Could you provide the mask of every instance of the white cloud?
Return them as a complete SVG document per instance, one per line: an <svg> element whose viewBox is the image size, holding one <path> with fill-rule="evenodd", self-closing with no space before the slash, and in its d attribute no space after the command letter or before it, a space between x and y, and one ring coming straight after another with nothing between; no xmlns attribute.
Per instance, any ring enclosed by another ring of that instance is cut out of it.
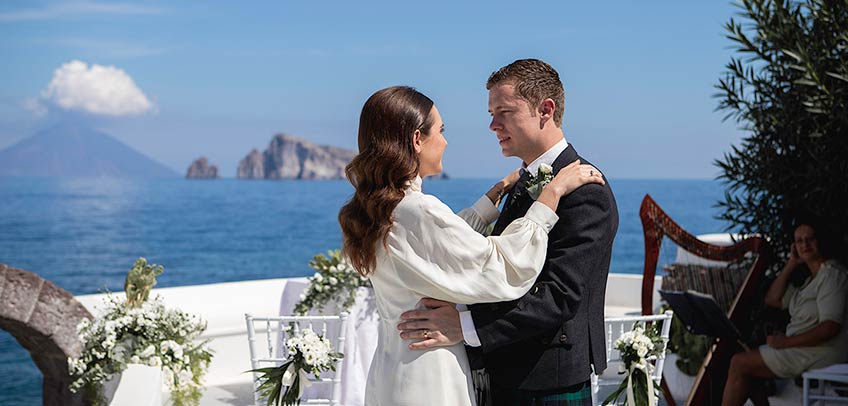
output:
<svg viewBox="0 0 848 406"><path fill-rule="evenodd" d="M47 88L42 93L42 99L54 105L64 109L82 111L94 114L117 116L134 115L141 114L154 110L154 105L136 85L132 78L122 70L112 66L104 66L93 64L89 67L85 62L74 60L63 65L55 71L52 79Z"/></svg>

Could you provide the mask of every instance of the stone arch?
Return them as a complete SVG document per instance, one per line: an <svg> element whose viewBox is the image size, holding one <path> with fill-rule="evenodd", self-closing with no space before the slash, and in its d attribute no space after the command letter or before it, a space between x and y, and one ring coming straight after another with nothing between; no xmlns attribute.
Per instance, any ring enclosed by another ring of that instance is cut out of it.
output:
<svg viewBox="0 0 848 406"><path fill-rule="evenodd" d="M81 406L89 404L83 399L82 392L75 394L70 392L67 359L72 356L79 356L83 346L77 336L76 325L84 318L93 318L87 309L65 290L31 272L0 264L0 328L10 333L22 346L28 350L32 359L43 375L42 397L44 406Z"/></svg>

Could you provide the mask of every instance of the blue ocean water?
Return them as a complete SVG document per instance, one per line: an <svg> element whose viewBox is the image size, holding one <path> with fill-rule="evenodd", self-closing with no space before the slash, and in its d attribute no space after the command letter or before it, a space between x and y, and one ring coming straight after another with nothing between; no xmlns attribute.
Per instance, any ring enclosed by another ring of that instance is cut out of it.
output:
<svg viewBox="0 0 848 406"><path fill-rule="evenodd" d="M309 261L315 254L340 247L340 231L336 218L339 209L353 191L347 181L253 181L231 180L203 181L173 180L137 181L118 179L0 179L0 263L31 271L76 295L122 290L123 278L135 259L142 256L166 268L156 287L162 287L310 275ZM610 180L619 207L620 225L614 246L611 272L642 274L644 244L638 210L642 199L647 192L685 228L697 234L723 231L725 225L714 217L719 211L712 206L724 195L722 184L711 180ZM41 403L41 376L28 354L9 333L0 333L0 405L37 405ZM454 179L443 181L424 181L424 192L433 194L457 211L471 204L494 183L494 179Z"/></svg>

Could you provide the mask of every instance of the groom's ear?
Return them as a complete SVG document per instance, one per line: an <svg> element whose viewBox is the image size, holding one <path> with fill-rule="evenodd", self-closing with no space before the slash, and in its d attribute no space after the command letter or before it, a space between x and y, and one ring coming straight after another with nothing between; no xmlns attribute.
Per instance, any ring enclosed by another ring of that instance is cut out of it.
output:
<svg viewBox="0 0 848 406"><path fill-rule="evenodd" d="M553 119L553 116L555 111L556 103L550 98L545 98L540 104L538 109L540 116L540 129L544 127L547 122Z"/></svg>
<svg viewBox="0 0 848 406"><path fill-rule="evenodd" d="M416 153L421 153L422 148L421 145L421 131L418 129L416 129L413 135L413 146Z"/></svg>

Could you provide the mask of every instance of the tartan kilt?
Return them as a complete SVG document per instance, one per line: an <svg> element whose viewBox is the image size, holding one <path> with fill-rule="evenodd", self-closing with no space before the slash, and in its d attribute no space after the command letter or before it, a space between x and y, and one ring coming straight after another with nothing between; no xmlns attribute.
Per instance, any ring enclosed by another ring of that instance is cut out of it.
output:
<svg viewBox="0 0 848 406"><path fill-rule="evenodd" d="M593 406L590 381L564 388L562 392L542 394L514 389L498 388L492 387L488 374L483 370L473 370L472 374L478 406Z"/></svg>

